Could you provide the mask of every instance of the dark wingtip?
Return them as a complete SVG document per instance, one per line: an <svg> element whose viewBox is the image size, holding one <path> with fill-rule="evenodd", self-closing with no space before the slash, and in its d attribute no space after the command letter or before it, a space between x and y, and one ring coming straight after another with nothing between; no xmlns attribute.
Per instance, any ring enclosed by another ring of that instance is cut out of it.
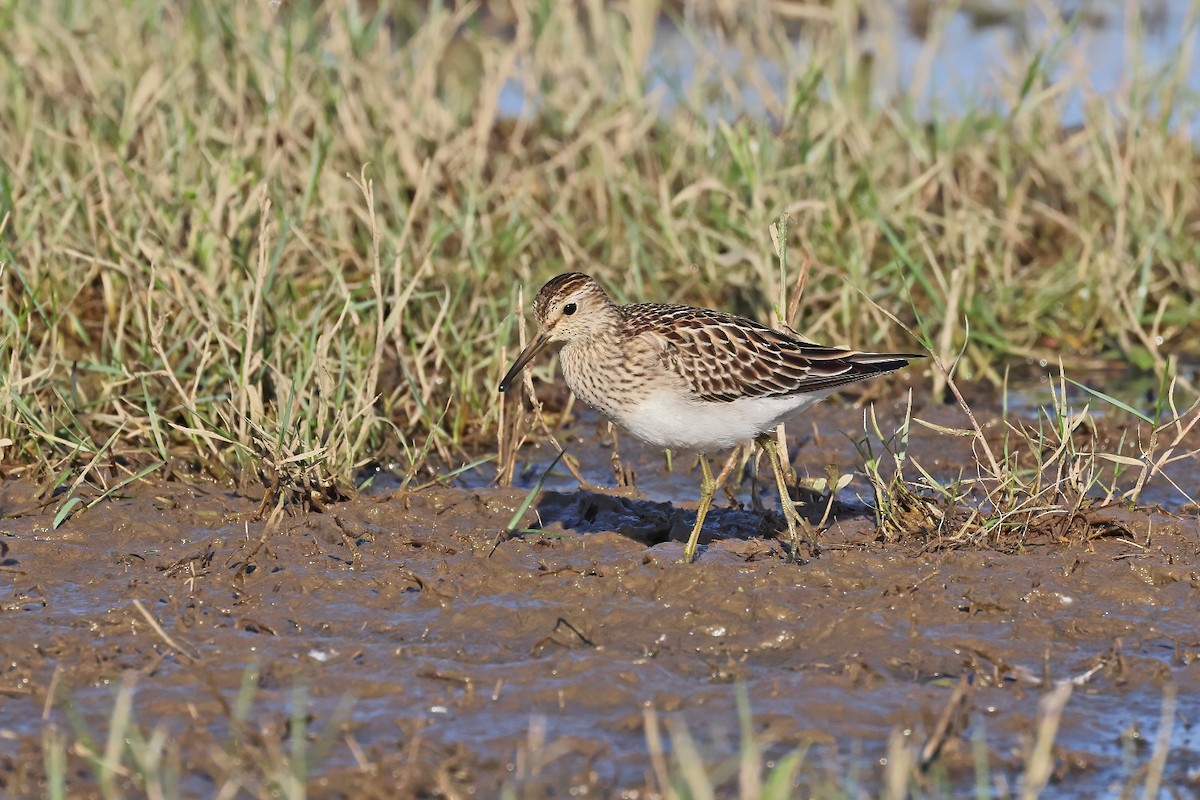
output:
<svg viewBox="0 0 1200 800"><path fill-rule="evenodd" d="M911 360L927 358L926 354L894 353L858 353L851 359L856 365L884 369L899 369L908 364Z"/></svg>
<svg viewBox="0 0 1200 800"><path fill-rule="evenodd" d="M846 374L847 379L842 383L851 383L896 372L909 366L911 361L927 358L926 354L898 353L860 353L853 360L853 366Z"/></svg>

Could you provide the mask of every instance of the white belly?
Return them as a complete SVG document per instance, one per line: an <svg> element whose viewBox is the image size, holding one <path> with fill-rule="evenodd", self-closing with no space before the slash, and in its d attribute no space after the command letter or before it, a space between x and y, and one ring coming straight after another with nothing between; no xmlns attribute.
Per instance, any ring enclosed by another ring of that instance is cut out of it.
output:
<svg viewBox="0 0 1200 800"><path fill-rule="evenodd" d="M695 450L706 453L716 452L753 439L760 434L772 430L780 423L794 416L831 394L832 390L781 397L744 398L728 402L712 402L688 399L670 391L659 391L648 394L642 402L614 419L616 423L647 443L666 448Z"/></svg>

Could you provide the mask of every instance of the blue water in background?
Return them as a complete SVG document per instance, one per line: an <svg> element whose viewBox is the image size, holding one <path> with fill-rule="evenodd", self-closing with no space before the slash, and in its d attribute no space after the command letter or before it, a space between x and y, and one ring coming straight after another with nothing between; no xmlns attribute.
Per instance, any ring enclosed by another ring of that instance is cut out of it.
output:
<svg viewBox="0 0 1200 800"><path fill-rule="evenodd" d="M1084 123L1090 98L1116 99L1125 93L1132 79L1180 74L1184 96L1175 97L1175 117L1170 124L1200 135L1200 66L1195 58L1200 2L1161 0L1140 3L1105 0L1072 6L996 1L986 8L933 13L922 27L906 11L882 3L879 12L863 22L854 39L859 43L859 56L873 59L871 99L882 107L902 95L912 99L916 116L927 118L982 108L1011 113L1016 90L1033 64L1039 64L1049 84L1070 83L1059 99L1064 127ZM789 35L795 46L789 63L778 63L744 53L733 42L737 37L717 30L679 25L664 18L658 25L645 72L645 93L655 95L664 114L673 112L697 77L697 63L719 63L739 90L739 97L706 101L705 115L732 120L742 115L761 116L769 111L759 89L738 81L738 74L749 57L769 90L782 100L788 74L801 75L809 68L808 33L800 26ZM499 97L501 114L510 117L536 113L539 104L517 77L506 82ZM1120 114L1124 109L1110 103L1108 110ZM1036 94L1046 82L1033 86Z"/></svg>
<svg viewBox="0 0 1200 800"><path fill-rule="evenodd" d="M1081 5L1089 15L1072 22L1069 18L1047 19L1041 6L1034 4L1007 17L1005 22L978 27L965 12L952 15L932 54L929 91L924 100L926 110L957 110L983 97L1004 110L1008 104L993 87L1018 84L1039 52L1048 56L1048 77L1053 84L1074 77L1078 85L1063 98L1063 125L1084 123L1086 99L1080 87L1100 97L1120 96L1134 76L1131 65L1139 65L1144 78L1181 68L1184 84L1193 92L1200 90L1200 70L1193 53L1197 38L1195 3L1162 1L1149 3L1094 2ZM914 37L905 35L897 43L900 82L913 75L926 45ZM1186 124L1195 134L1200 131L1194 118L1172 122Z"/></svg>

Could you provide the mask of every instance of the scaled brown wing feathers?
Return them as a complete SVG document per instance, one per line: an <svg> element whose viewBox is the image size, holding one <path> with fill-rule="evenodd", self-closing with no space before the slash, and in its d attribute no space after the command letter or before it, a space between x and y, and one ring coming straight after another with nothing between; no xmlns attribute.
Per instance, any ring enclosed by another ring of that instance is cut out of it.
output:
<svg viewBox="0 0 1200 800"><path fill-rule="evenodd" d="M776 397L830 389L904 367L912 356L865 353L808 343L754 322L722 312L685 306L641 304L622 307L630 335L651 337L659 346L662 363L686 381L699 400L727 402L746 397Z"/></svg>

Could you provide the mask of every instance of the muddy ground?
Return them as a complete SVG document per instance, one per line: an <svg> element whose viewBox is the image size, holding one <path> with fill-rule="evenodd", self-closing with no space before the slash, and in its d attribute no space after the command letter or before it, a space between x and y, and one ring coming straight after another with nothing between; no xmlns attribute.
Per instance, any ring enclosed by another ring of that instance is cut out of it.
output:
<svg viewBox="0 0 1200 800"><path fill-rule="evenodd" d="M545 532L496 541L528 489L437 487L401 495L380 489L321 513L286 516L273 526L253 519L257 500L213 484L141 486L51 529L55 506L40 508L29 483L0 484L0 795L37 796L45 791L44 735L51 730L73 746L88 728L102 750L118 686L134 680L133 716L143 736L165 729L167 760L186 796L263 794L272 764L285 764L302 738L309 793L318 797L494 797L507 786L515 797L653 797L662 788L647 743L647 711L653 709L666 735L684 723L711 766L738 752L737 684L745 685L756 734L771 762L797 747L806 748L797 796L838 789L875 795L893 731L914 748L940 744L928 772L930 782L966 794L975 785L975 753L985 747L992 790L1013 791L1020 781L1041 697L1060 680L1076 679L1058 734L1049 796L1118 796L1126 782L1144 779L1168 683L1178 692L1165 784L1179 797L1200 796L1200 529L1194 512L1108 511L1115 523L1091 541L1033 541L1009 551L878 542L872 516L851 508L821 536L821 555L800 565L783 559L777 520L717 500L697 564L677 564L694 512L695 472L661 473L661 456L631 451L643 477L639 489L572 489L564 477L535 506ZM849 440L797 432L796 463L856 462ZM99 793L95 769L76 746L68 750L67 779L73 797ZM591 442L590 475L601 481L608 456L586 427L579 438ZM862 413L831 405L813 419L820 430ZM236 702L250 669L260 676L248 712ZM306 736L291 736L298 701ZM532 464L548 461L546 448L526 451ZM132 772L115 777L117 786L137 786ZM735 492L749 506L749 485ZM720 791L736 792L735 776Z"/></svg>

